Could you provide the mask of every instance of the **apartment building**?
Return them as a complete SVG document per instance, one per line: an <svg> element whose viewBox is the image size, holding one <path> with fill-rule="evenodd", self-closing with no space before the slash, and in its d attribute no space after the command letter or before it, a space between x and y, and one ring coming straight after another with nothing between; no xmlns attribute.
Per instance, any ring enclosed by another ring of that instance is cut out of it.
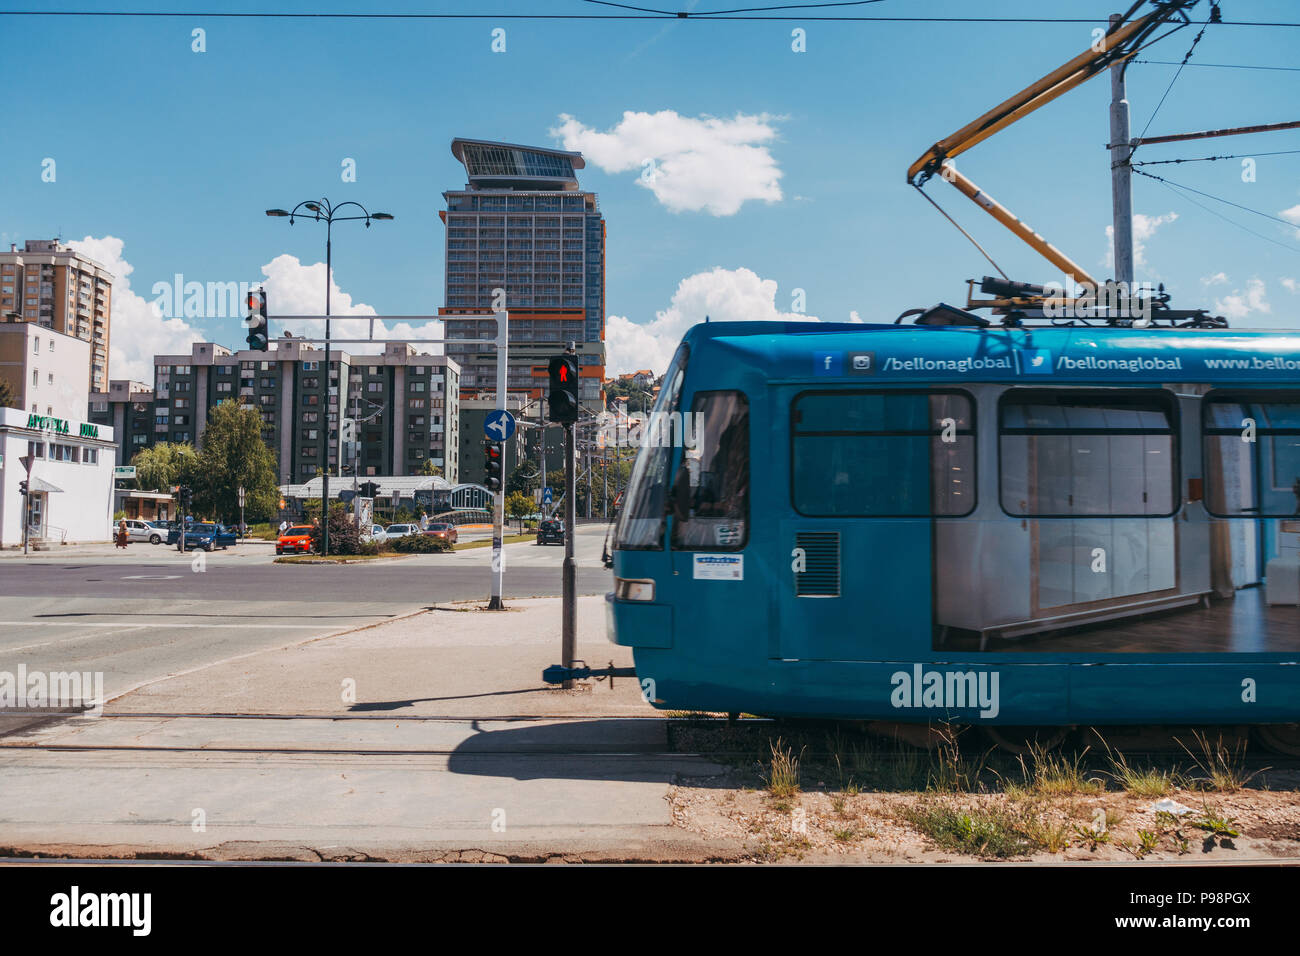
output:
<svg viewBox="0 0 1300 956"><path fill-rule="evenodd" d="M14 243L8 252L0 252L0 318L26 322L89 342L90 348L85 374L88 392L107 391L113 276L101 264L53 239L25 241L22 251Z"/></svg>
<svg viewBox="0 0 1300 956"><path fill-rule="evenodd" d="M379 355L353 355L332 349L327 368L322 348L282 339L275 351L234 351L214 343L194 343L189 354L156 355L153 392L133 391L127 382L94 397L91 404L92 421L121 422L126 436L119 444L124 456L161 441L200 444L211 408L228 399L258 411L263 421L262 439L275 454L281 483L304 483L328 468L330 475L415 475L431 463L455 484L459 465L459 366L445 356L421 354L409 343L389 342ZM139 440L141 405L150 401L149 441Z"/></svg>
<svg viewBox="0 0 1300 956"><path fill-rule="evenodd" d="M128 465L137 452L155 443L155 406L153 389L149 384L128 380L110 380L108 391L90 393L88 419L92 423L111 427L116 440L115 465Z"/></svg>

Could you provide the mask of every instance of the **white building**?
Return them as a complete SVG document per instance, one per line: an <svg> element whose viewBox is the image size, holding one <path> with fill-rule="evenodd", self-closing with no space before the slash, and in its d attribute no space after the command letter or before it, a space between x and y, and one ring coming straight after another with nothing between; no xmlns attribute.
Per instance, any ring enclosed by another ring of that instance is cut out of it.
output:
<svg viewBox="0 0 1300 956"><path fill-rule="evenodd" d="M8 381L20 408L38 415L82 419L86 416L88 396L87 375L91 360L91 346L89 342L34 323L22 322L0 322L0 377Z"/></svg>
<svg viewBox="0 0 1300 956"><path fill-rule="evenodd" d="M20 492L20 481L30 480L30 540L55 544L110 540L115 460L113 434L111 427L5 407L0 410L0 545L9 547L22 545L24 500ZM29 480L21 459L33 454L32 467Z"/></svg>

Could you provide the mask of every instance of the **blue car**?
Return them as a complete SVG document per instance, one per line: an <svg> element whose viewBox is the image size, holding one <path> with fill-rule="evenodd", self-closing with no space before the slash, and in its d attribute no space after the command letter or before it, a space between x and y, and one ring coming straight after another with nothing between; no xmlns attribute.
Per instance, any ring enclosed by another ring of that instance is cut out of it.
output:
<svg viewBox="0 0 1300 956"><path fill-rule="evenodd" d="M227 548L237 543L237 534L223 525L206 523L189 523L185 532L184 550L196 549L209 552L217 548ZM179 531L175 530L169 533L168 544L179 544Z"/></svg>

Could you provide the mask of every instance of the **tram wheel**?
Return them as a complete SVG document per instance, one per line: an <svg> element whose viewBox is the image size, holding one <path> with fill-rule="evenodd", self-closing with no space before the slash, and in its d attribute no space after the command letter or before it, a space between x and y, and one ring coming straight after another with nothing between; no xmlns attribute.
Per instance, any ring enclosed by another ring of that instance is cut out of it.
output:
<svg viewBox="0 0 1300 956"><path fill-rule="evenodd" d="M1294 757L1300 757L1300 724L1293 723L1289 724L1269 724L1259 725L1254 728L1257 737L1262 745L1273 752Z"/></svg>
<svg viewBox="0 0 1300 956"><path fill-rule="evenodd" d="M1028 754L1034 749L1041 749L1048 752L1058 749L1068 736L1070 727L1043 727L1008 725L987 725L982 728L998 749L1016 755Z"/></svg>

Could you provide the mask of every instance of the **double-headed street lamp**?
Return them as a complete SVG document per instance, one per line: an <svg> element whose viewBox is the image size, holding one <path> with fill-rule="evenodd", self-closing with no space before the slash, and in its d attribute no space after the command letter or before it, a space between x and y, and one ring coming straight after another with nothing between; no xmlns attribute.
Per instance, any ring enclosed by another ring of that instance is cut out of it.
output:
<svg viewBox="0 0 1300 956"><path fill-rule="evenodd" d="M322 554L329 555L329 458L328 453L330 429L329 413L330 347L330 293L332 281L332 225L334 221L364 221L367 229L373 221L393 220L394 216L381 212L370 212L357 202L349 201L334 205L327 199L300 202L291 212L281 209L267 209L266 215L272 217L289 217L291 227L297 217L325 222L327 226L326 288L325 309L324 366L322 378L322 408L325 415L326 454L322 476ZM338 215L339 211L352 205L361 211L360 215ZM342 402L340 402L338 423L341 435L342 423ZM340 384L342 379L340 366Z"/></svg>

